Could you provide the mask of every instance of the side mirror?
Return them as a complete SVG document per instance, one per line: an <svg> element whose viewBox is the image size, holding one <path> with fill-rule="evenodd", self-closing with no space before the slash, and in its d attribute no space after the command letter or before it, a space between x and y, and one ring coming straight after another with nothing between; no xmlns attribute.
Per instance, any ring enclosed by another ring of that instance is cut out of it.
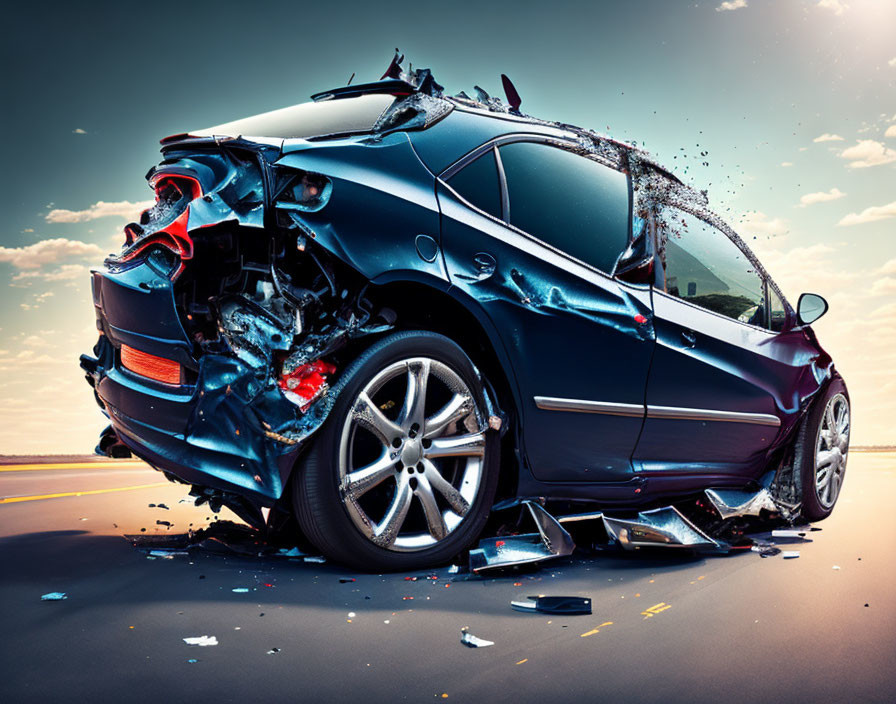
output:
<svg viewBox="0 0 896 704"><path fill-rule="evenodd" d="M822 297L816 294L808 293L804 293L799 297L797 309L798 320L801 325L807 325L813 323L824 315L827 311L829 307L827 301Z"/></svg>

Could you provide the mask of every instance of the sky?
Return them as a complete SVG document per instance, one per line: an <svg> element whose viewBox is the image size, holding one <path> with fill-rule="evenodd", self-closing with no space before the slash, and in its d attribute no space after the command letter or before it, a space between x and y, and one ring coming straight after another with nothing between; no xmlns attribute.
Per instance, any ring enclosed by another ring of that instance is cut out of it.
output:
<svg viewBox="0 0 896 704"><path fill-rule="evenodd" d="M428 67L451 94L478 86L500 96L502 72L513 78L527 114L577 124L643 146L690 185L708 190L710 203L752 246L793 305L804 290L826 296L832 308L814 327L849 385L853 406L853 444L896 444L896 132L896 3L891 0L780 0L576 2L471 2L395 4L360 2L134 3L15 3L6 9L0 32L4 94L0 125L4 138L0 190L5 218L0 237L0 454L91 452L105 422L77 365L78 354L89 351L96 339L88 271L123 242L122 228L153 198L143 176L159 159L158 139L304 101L314 92L344 84L353 72L357 81L378 79L398 46L415 66Z"/></svg>

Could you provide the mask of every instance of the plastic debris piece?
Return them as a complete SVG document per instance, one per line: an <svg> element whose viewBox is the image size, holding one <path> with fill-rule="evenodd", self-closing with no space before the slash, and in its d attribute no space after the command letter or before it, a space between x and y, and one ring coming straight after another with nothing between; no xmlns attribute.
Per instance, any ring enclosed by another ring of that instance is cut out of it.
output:
<svg viewBox="0 0 896 704"><path fill-rule="evenodd" d="M532 613L536 612L563 615L588 615L592 614L591 598L571 596L541 596L537 597L529 596L525 601L511 601L511 606L514 610Z"/></svg>
<svg viewBox="0 0 896 704"><path fill-rule="evenodd" d="M456 574L458 573L460 569L459 565L450 565L448 569L448 573L451 574Z"/></svg>
<svg viewBox="0 0 896 704"><path fill-rule="evenodd" d="M191 664L194 664L198 662L198 660L196 659L188 659L187 662Z"/></svg>
<svg viewBox="0 0 896 704"><path fill-rule="evenodd" d="M209 646L214 646L218 645L217 637L213 636L202 635L204 636L182 638L187 645L204 647Z"/></svg>
<svg viewBox="0 0 896 704"><path fill-rule="evenodd" d="M781 549L773 545L764 543L757 543L751 547L751 551L759 553L760 557L764 558L777 555L781 553Z"/></svg>
<svg viewBox="0 0 896 704"><path fill-rule="evenodd" d="M276 654L280 652L280 648L275 647L267 651L267 654L270 655Z"/></svg>
<svg viewBox="0 0 896 704"><path fill-rule="evenodd" d="M781 555L783 559L794 559L799 557L800 555L799 551L782 551Z"/></svg>
<svg viewBox="0 0 896 704"><path fill-rule="evenodd" d="M325 558L321 556L304 556L304 562L309 563L315 563L322 564L326 562Z"/></svg>
<svg viewBox="0 0 896 704"><path fill-rule="evenodd" d="M483 639L469 633L467 628L463 628L461 632L462 633L460 642L468 647L473 648L487 647L494 645L494 642Z"/></svg>
<svg viewBox="0 0 896 704"><path fill-rule="evenodd" d="M237 593L248 593L250 589L242 587L241 587L239 588L234 588L233 587L232 592Z"/></svg>
<svg viewBox="0 0 896 704"><path fill-rule="evenodd" d="M805 538L807 531L803 530L789 529L776 529L771 532L772 537L785 538Z"/></svg>
<svg viewBox="0 0 896 704"><path fill-rule="evenodd" d="M62 592L51 592L41 596L41 601L54 601L63 600L67 599L67 594Z"/></svg>
<svg viewBox="0 0 896 704"><path fill-rule="evenodd" d="M341 583L351 583L356 582L356 578L340 578L339 581Z"/></svg>

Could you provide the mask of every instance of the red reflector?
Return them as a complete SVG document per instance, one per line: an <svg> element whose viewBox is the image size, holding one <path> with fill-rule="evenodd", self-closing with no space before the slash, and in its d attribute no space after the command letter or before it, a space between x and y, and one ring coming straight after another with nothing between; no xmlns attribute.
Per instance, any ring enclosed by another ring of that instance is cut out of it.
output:
<svg viewBox="0 0 896 704"><path fill-rule="evenodd" d="M127 369L137 374L163 383L177 385L181 384L181 365L174 361L140 351L126 345L121 345L121 363Z"/></svg>
<svg viewBox="0 0 896 704"><path fill-rule="evenodd" d="M635 322L639 324L643 324L649 321L648 320L644 315L638 314L634 316L634 318Z"/></svg>

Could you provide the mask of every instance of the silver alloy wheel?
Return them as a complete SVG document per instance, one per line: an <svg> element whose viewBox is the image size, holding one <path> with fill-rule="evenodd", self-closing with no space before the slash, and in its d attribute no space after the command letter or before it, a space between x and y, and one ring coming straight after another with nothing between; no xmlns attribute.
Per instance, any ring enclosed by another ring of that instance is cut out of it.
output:
<svg viewBox="0 0 896 704"><path fill-rule="evenodd" d="M459 526L475 501L481 485L486 439L482 413L463 379L445 364L427 357L415 357L391 364L376 375L359 393L343 425L339 453L339 488L343 503L351 519L364 536L382 548L405 552L426 549L443 540ZM360 429L373 436L379 445L379 457L361 467L355 467L354 456ZM425 530L402 532L415 499L419 502L425 522ZM403 374L407 381L404 398L378 398L378 393ZM372 517L363 504L365 496L374 489L385 496L387 506ZM427 417L425 413L427 394L438 390L449 399L441 408ZM390 419L383 410L400 405L396 420Z"/></svg>
<svg viewBox="0 0 896 704"><path fill-rule="evenodd" d="M841 488L846 467L849 441L850 420L849 402L843 394L836 394L827 403L817 434L815 456L815 490L819 503L826 509L830 509L836 501Z"/></svg>

